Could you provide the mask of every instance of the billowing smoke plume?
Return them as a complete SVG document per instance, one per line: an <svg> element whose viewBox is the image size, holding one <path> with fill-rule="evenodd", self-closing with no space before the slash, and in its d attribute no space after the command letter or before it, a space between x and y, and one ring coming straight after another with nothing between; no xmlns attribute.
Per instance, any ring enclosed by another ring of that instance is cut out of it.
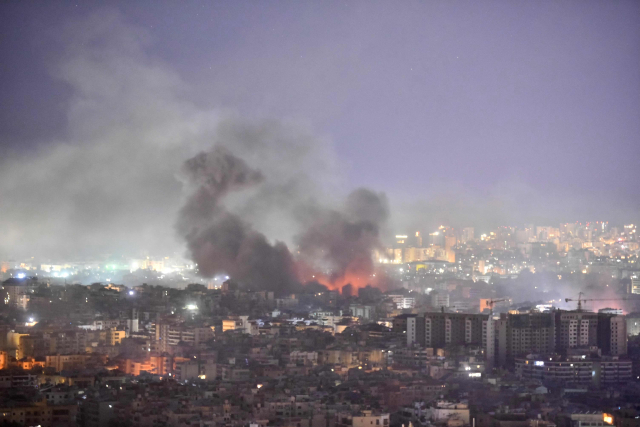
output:
<svg viewBox="0 0 640 427"><path fill-rule="evenodd" d="M371 250L377 246L377 233L386 215L386 201L381 196L360 189L345 201L342 175L331 143L304 124L296 121L246 119L237 112L222 110L192 100L196 90L161 60L146 53L151 41L145 30L128 24L116 11L93 15L61 32L53 73L67 87L67 126L60 140L45 140L40 148L0 157L0 258L34 258L61 262L71 260L100 260L111 256L138 257L147 255L157 257L188 255L196 262L203 277L226 273L247 287L286 291L296 284L318 279L331 287L348 278L354 270L360 277L371 276ZM182 166L181 181L175 178Z"/></svg>
<svg viewBox="0 0 640 427"><path fill-rule="evenodd" d="M380 228L388 218L388 204L385 195L362 188L354 191L348 196L343 212L316 207L310 208L302 219L305 224L305 230L298 238L299 250L304 260L320 268L320 275L326 275L329 283L339 287L344 284L350 283L356 287L361 287L371 282L374 269L372 251L380 248L379 236Z"/></svg>
<svg viewBox="0 0 640 427"><path fill-rule="evenodd" d="M179 214L177 230L187 243L189 255L197 264L201 275L208 277L225 272L247 287L280 291L292 290L297 283L315 279L333 287L352 282L359 287L371 282L373 271L372 251L379 247L379 229L389 215L385 196L366 189L359 189L350 194L341 210L331 209L300 198L298 193L291 191L288 206L297 212L296 218L302 232L295 238L300 256L296 263L287 247L283 242L270 243L265 235L255 230L249 222L239 214L230 212L223 204L228 195L252 189L258 190L253 197L261 199L263 206L278 205L279 197L274 198L273 186L269 187L264 174L233 154L221 144L207 152L203 152L184 163L183 174L192 192Z"/></svg>
<svg viewBox="0 0 640 427"><path fill-rule="evenodd" d="M225 272L231 275L237 280L255 288L273 290L288 290L297 282L294 270L294 264L288 249L283 243L270 244L264 235L254 230L237 215L229 212L221 204L222 198L229 193L260 184L265 179L259 171L251 169L243 160L236 157L223 147L218 146L208 153L201 153L185 162L183 169L184 174L190 184L196 187L179 214L177 230L186 240L190 257L197 263L201 274L209 277L217 273Z"/></svg>

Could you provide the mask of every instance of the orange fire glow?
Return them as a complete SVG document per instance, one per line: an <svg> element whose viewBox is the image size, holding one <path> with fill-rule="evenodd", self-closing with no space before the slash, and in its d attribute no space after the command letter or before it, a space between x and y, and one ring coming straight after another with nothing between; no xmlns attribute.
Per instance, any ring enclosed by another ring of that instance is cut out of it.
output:
<svg viewBox="0 0 640 427"><path fill-rule="evenodd" d="M372 285L371 281L366 278L357 275L345 274L346 275L333 279L325 277L316 277L316 281L321 284L325 286L330 290L334 290L341 291L343 287L348 284L351 284L355 293L358 289L363 288L370 284Z"/></svg>
<svg viewBox="0 0 640 427"><path fill-rule="evenodd" d="M375 287L381 287L381 280L382 276L371 268L361 268L356 262L355 265L349 265L344 274L340 275L335 275L329 276L318 273L308 268L299 268L299 274L301 270L305 272L299 275L302 282L306 282L315 281L325 286L330 290L342 292L342 288L347 285L351 284L353 294L357 294L359 289L364 288L368 285Z"/></svg>

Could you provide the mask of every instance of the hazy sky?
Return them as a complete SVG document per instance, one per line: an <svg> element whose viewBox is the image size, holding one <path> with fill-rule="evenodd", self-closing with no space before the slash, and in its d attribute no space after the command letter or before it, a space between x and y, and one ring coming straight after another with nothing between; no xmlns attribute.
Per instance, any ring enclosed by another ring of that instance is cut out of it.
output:
<svg viewBox="0 0 640 427"><path fill-rule="evenodd" d="M74 193L92 168L78 174L72 187L64 175L93 153L137 143L137 139L172 138L181 159L193 154L195 148L183 149L185 135L204 135L202 115L233 114L240 118L286 120L307 128L331 148L344 189L366 186L387 193L393 207L392 217L406 228L444 221L473 223L490 218L490 222L595 220L636 221L640 214L640 1L423 1L419 2L331 1L217 1L111 1L106 8L96 2L15 2L0 4L0 157L0 200L0 225L13 229L3 238L5 246L35 236L25 232L24 209L53 210L56 215L29 216L29 221L52 221L48 229L73 228L69 215L96 218L96 207ZM181 187L171 172L176 165L168 162L157 176L178 195ZM34 168L46 168L53 162L59 166L28 183L14 184L17 176L34 174ZM124 192L136 184L143 195L146 175L133 175L121 183ZM64 164L61 146L85 152ZM71 208L63 213L54 205L57 196ZM151 123L173 123L169 133ZM156 207L175 200L168 196L154 201ZM111 206L127 204L112 193ZM113 144L123 128L129 136ZM92 184L98 188L109 180L106 176ZM24 207L18 194L28 193ZM35 192L36 186L58 184ZM135 220L143 221L144 211Z"/></svg>

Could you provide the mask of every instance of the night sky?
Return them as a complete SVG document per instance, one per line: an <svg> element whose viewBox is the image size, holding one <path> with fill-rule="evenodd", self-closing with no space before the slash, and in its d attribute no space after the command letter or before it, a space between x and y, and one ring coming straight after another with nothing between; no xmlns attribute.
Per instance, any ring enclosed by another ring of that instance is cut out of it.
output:
<svg viewBox="0 0 640 427"><path fill-rule="evenodd" d="M15 2L0 4L0 236L0 255L48 253L63 245L67 254L154 247L173 248L174 239L171 229L182 194L177 165L207 143L217 118L229 115L246 121L275 120L293 124L312 134L331 173L312 173L317 181L335 180L336 193L364 186L387 193L392 207L391 232L426 229L440 223L484 227L530 222L555 224L565 221L606 220L625 224L640 219L640 1L557 1L289 2L207 1L169 2L148 1L77 2ZM264 231L272 238L287 225ZM76 245L58 244L71 236Z"/></svg>

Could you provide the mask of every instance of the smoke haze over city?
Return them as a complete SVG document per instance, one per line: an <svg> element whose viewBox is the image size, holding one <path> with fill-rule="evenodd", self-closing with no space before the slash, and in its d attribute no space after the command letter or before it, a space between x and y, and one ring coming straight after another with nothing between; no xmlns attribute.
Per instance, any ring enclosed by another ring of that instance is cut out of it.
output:
<svg viewBox="0 0 640 427"><path fill-rule="evenodd" d="M476 1L440 0L379 1L115 0L96 2L0 1L0 426L87 427L640 427L640 0Z"/></svg>
<svg viewBox="0 0 640 427"><path fill-rule="evenodd" d="M640 31L632 17L639 13L636 2L547 4L532 8L504 4L475 5L411 3L398 11L384 3L261 5L249 11L246 3L191 3L178 10L176 5L117 2L104 9L72 4L3 4L3 58L3 99L0 126L0 253L6 257L89 257L105 254L186 254L184 239L173 228L191 191L180 172L185 160L222 145L266 177L259 185L225 196L225 208L244 220L271 245L283 241L290 249L305 243L304 232L321 209L341 213L350 193L363 186L387 199L390 215L384 220L383 241L398 232L431 231L439 225L485 227L595 220L623 223L636 221L640 210L637 178L640 84L637 59L640 54Z"/></svg>

